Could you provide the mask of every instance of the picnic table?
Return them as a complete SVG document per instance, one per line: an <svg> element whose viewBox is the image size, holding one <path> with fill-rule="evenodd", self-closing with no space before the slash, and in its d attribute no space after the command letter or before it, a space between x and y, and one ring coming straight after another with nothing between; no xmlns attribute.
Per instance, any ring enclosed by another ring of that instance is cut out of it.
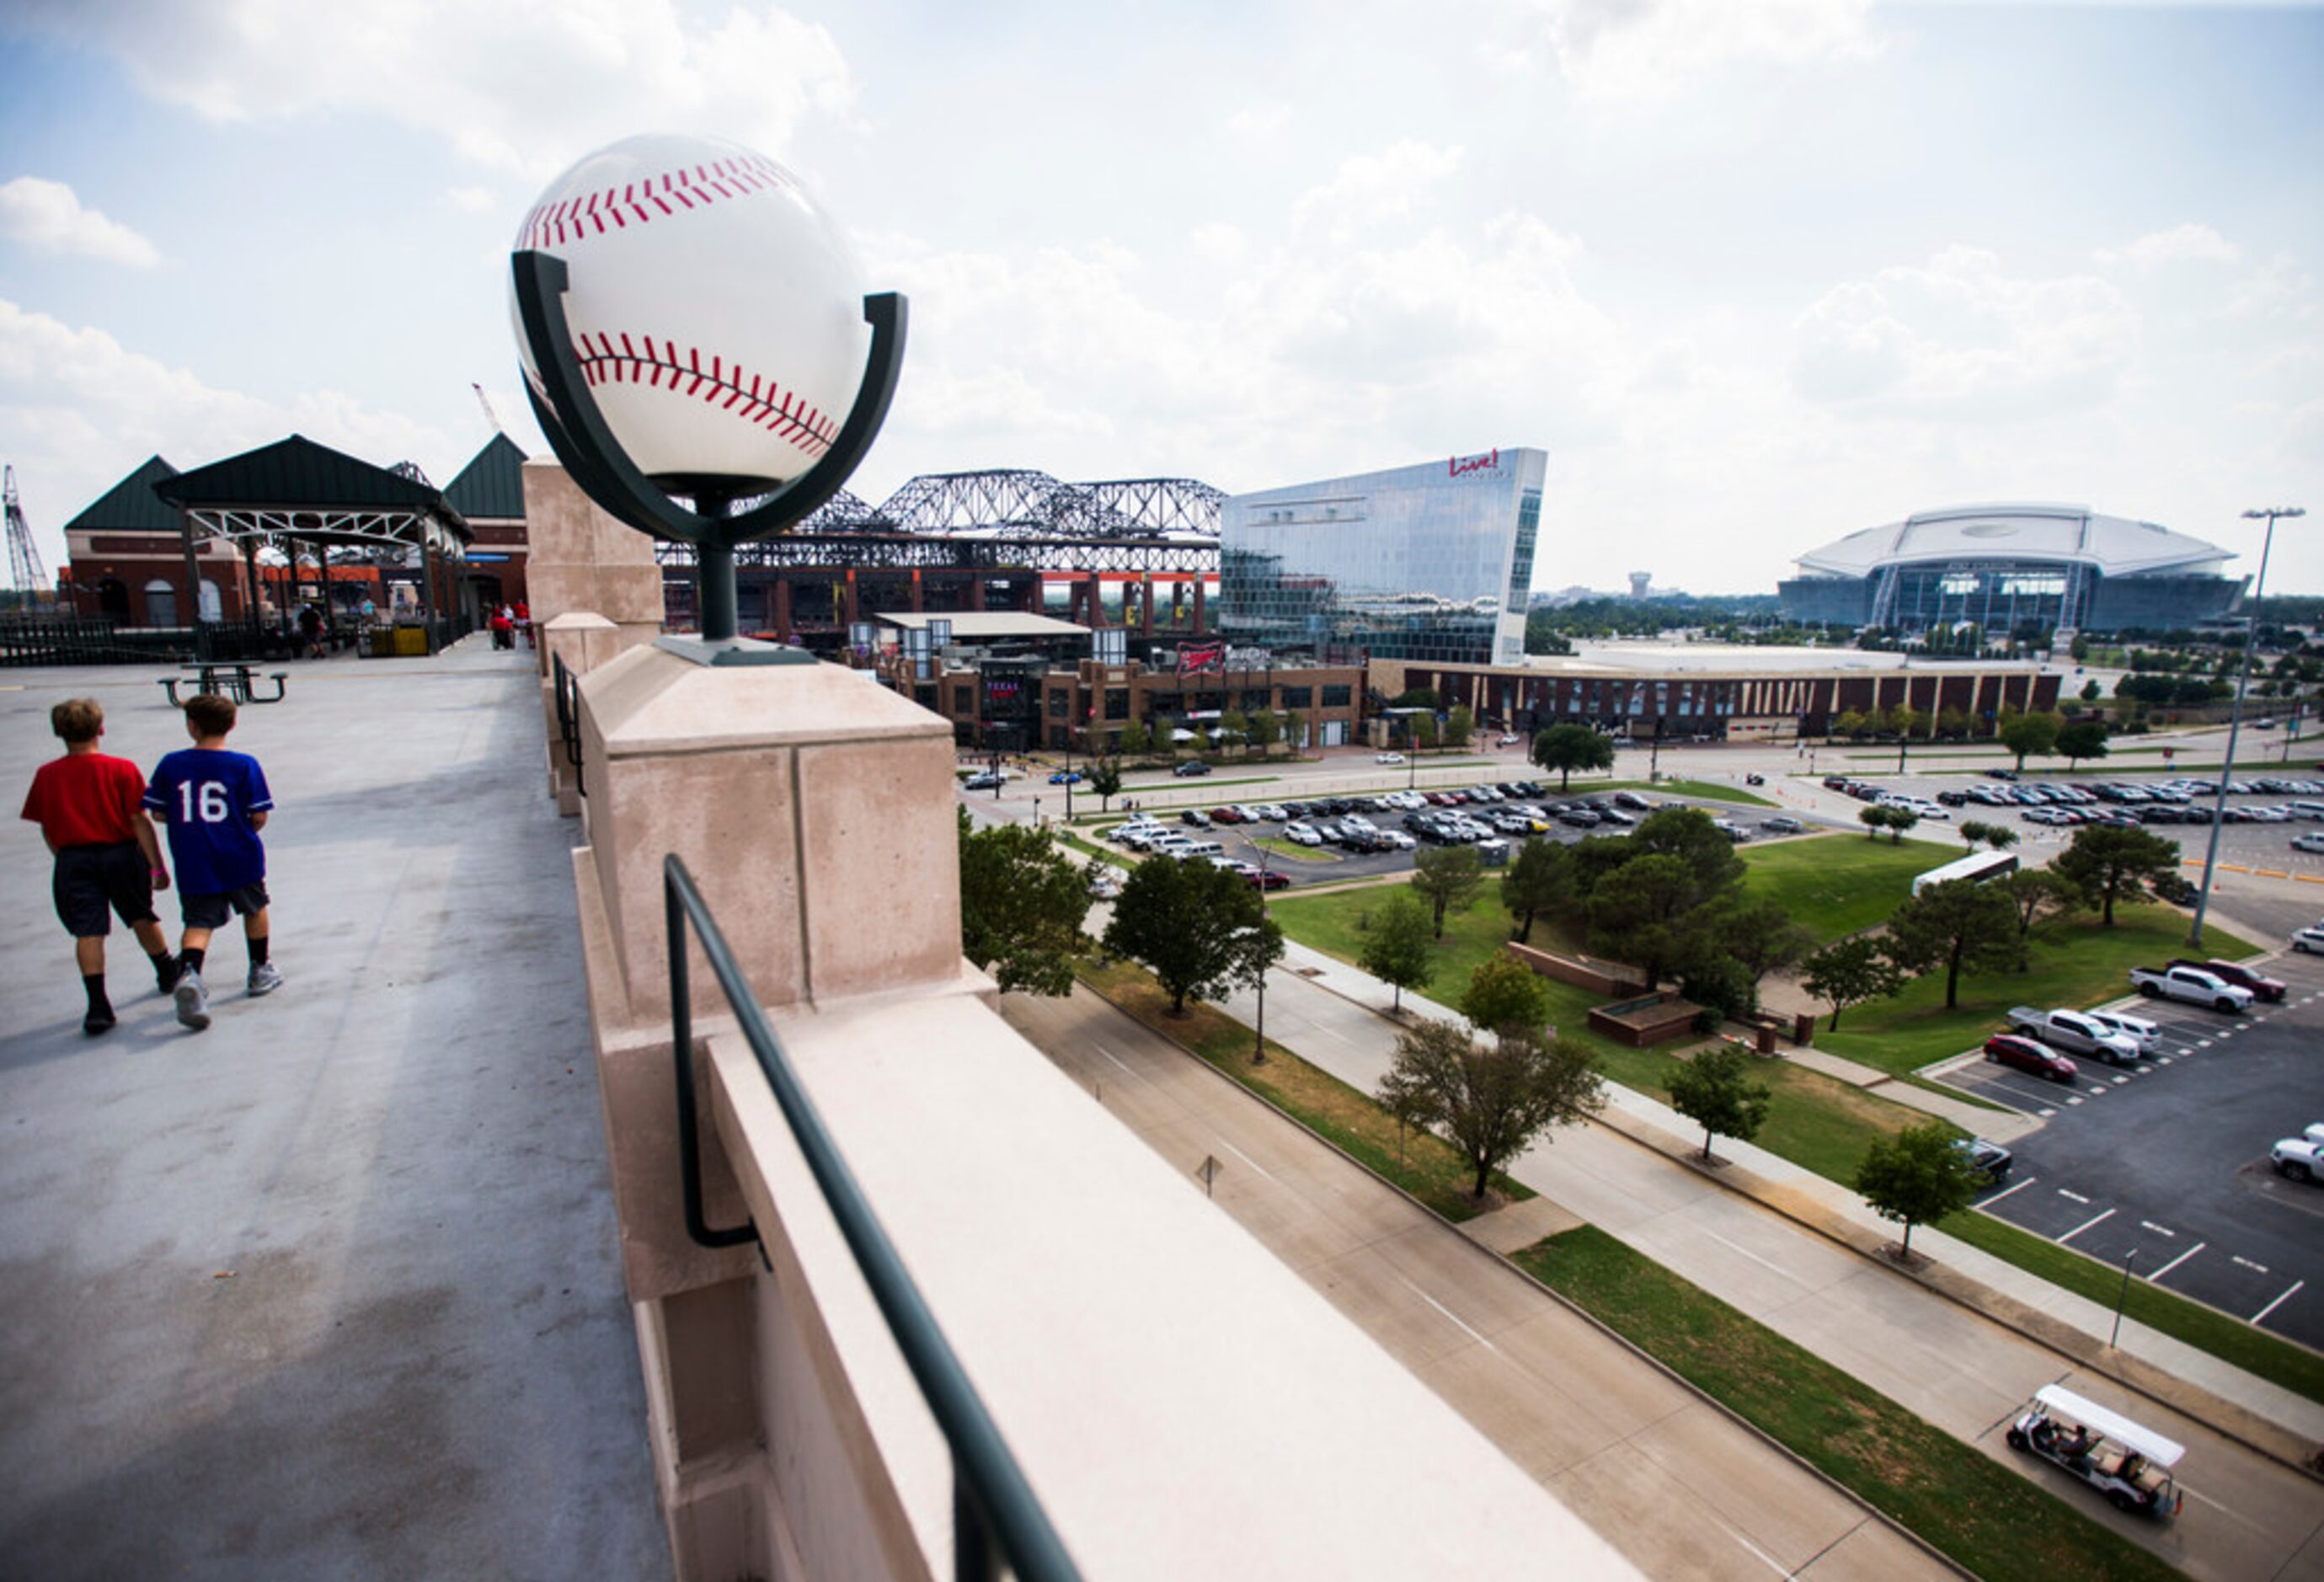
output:
<svg viewBox="0 0 2324 1582"><path fill-rule="evenodd" d="M271 696L260 692L262 677L248 661L186 661L180 668L193 674L159 678L158 683L163 687L172 707L183 705L179 688L190 683L194 694L209 693L225 696L244 704L270 704L282 700L287 684L287 672L267 672L263 679L274 684Z"/></svg>

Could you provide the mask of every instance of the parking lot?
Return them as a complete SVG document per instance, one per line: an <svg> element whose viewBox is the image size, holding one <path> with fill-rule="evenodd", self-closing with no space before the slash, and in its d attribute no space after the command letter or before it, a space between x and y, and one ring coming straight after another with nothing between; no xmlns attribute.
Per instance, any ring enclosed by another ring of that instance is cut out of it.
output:
<svg viewBox="0 0 2324 1582"><path fill-rule="evenodd" d="M2015 1165L2006 1184L1985 1196L1978 1207L2000 1218L2117 1266L2129 1258L2134 1274L2311 1346L2324 1346L2324 1188L2282 1179L2267 1162L2270 1144L2324 1115L2324 960L2292 955L2265 967L2292 985L2284 1002L2236 1017L2166 1001L2134 1000L2126 1008L2163 1029L2156 1057L2124 1069L2078 1056L2073 1083L2052 1083L1969 1057L1941 1078L1966 1093L2043 1117L2046 1125L2015 1143Z"/></svg>

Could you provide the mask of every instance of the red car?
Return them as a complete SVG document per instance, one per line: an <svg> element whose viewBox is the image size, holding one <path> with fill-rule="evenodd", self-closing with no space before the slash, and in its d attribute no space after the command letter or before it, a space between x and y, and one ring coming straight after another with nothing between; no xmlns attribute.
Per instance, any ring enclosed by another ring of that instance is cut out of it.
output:
<svg viewBox="0 0 2324 1582"><path fill-rule="evenodd" d="M1286 874L1271 869L1244 873L1243 877L1256 887L1269 892L1287 887L1290 882Z"/></svg>
<svg viewBox="0 0 2324 1582"><path fill-rule="evenodd" d="M1228 825L1239 824L1243 821L1241 815L1232 806L1223 806L1211 810L1211 818L1216 824Z"/></svg>
<svg viewBox="0 0 2324 1582"><path fill-rule="evenodd" d="M2180 959L2172 961L2169 966L2197 967L2209 972L2227 982L2250 990L2257 1001L2270 1004L2280 1003L2285 998L2288 987L2284 981L2265 976L2248 967L2223 960L2206 960Z"/></svg>
<svg viewBox="0 0 2324 1582"><path fill-rule="evenodd" d="M2078 1069L2071 1059L2032 1038L2012 1034L1997 1034L1989 1038L1982 1048L1986 1059L2051 1079L2071 1084L2075 1079Z"/></svg>

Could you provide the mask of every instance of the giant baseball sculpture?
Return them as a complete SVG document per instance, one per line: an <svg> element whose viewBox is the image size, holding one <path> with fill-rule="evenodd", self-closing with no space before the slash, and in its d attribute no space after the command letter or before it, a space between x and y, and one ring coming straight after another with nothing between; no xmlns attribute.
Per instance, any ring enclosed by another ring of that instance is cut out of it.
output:
<svg viewBox="0 0 2324 1582"><path fill-rule="evenodd" d="M835 495L860 462L886 416L900 366L908 310L899 294L863 295L860 268L845 239L790 173L767 157L719 139L652 135L626 139L584 158L552 182L521 226L512 262L512 310L529 397L551 447L578 485L611 514L642 532L696 546L699 625L708 663L779 662L797 655L735 643L734 545L788 530ZM736 514L736 501L766 496Z"/></svg>

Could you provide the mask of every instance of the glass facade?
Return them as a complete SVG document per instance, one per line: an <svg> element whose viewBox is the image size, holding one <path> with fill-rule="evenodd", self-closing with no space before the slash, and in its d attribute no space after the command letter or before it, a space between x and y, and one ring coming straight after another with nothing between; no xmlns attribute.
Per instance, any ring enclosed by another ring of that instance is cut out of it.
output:
<svg viewBox="0 0 2324 1582"><path fill-rule="evenodd" d="M2225 615L2242 587L2239 579L2214 575L2154 574L2107 577L2086 562L2043 560L1956 560L1891 564L1868 578L1810 577L1786 580L1779 585L1783 611L1795 620L1874 624L1891 631L1912 633L1972 625L1995 635L2069 627L2098 631L2185 627Z"/></svg>
<svg viewBox="0 0 2324 1582"><path fill-rule="evenodd" d="M1534 561L1546 454L1540 449L1509 449L1387 471L1235 496L1222 513L1220 631L1229 641L1274 649L1319 650L1328 646L1360 647L1375 656L1461 662L1513 662L1522 657L1525 615Z"/></svg>

